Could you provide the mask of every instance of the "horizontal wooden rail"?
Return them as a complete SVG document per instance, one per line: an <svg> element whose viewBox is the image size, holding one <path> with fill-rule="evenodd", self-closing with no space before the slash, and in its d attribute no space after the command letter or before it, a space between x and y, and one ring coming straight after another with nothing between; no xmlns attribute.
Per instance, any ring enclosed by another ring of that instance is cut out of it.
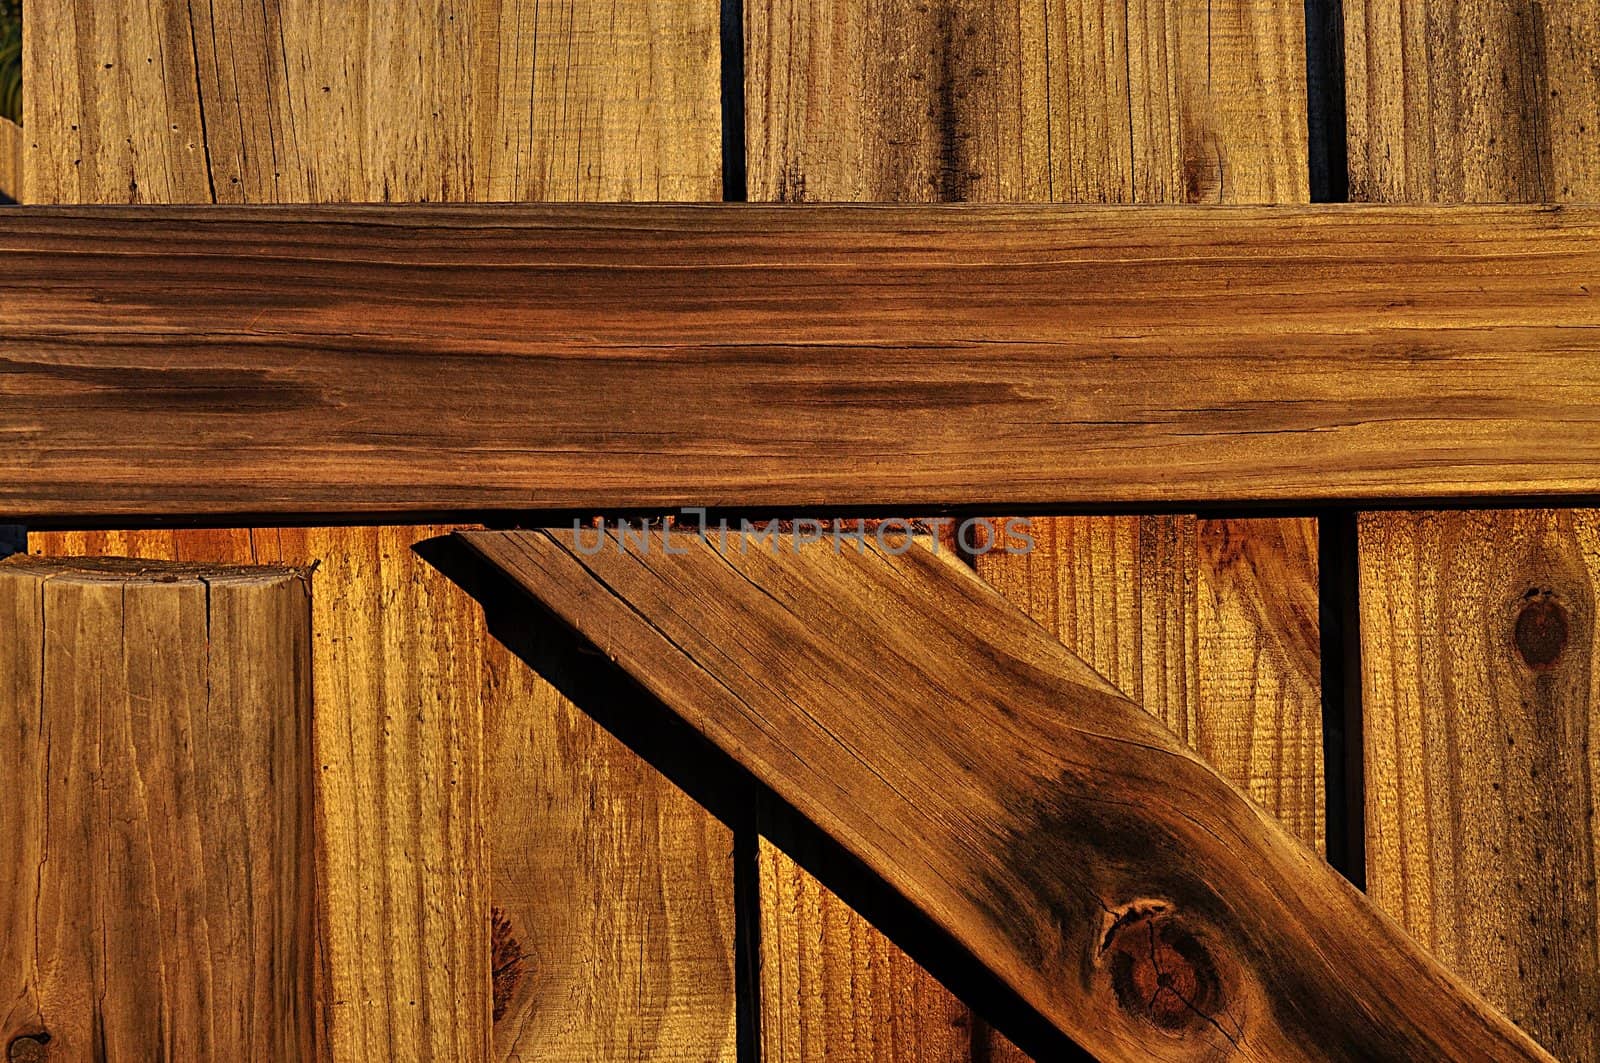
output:
<svg viewBox="0 0 1600 1063"><path fill-rule="evenodd" d="M904 544L826 542L797 547L657 532L601 541L593 532L471 532L471 545L913 902L1063 1032L1105 1060L1550 1060L1529 1038L1476 997L1346 882L1149 716L959 563Z"/></svg>
<svg viewBox="0 0 1600 1063"><path fill-rule="evenodd" d="M0 216L0 517L15 519L568 507L1133 504L1207 501L1536 496L1600 492L1600 208L1147 208L739 207L21 208Z"/></svg>

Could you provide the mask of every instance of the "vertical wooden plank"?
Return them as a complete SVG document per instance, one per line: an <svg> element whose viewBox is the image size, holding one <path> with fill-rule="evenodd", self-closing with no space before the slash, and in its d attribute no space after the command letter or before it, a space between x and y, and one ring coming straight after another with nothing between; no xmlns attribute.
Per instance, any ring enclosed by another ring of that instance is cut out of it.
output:
<svg viewBox="0 0 1600 1063"><path fill-rule="evenodd" d="M1593 1006L1600 976L1596 937L1595 724L1595 602L1600 580L1600 511L1529 511L1363 514L1360 525L1369 893L1444 961L1469 977L1480 991L1563 1060L1600 1059Z"/></svg>
<svg viewBox="0 0 1600 1063"><path fill-rule="evenodd" d="M1600 47L1600 2L1580 0L1527 4L1498 0L1349 0L1344 4L1351 199L1370 202L1540 202L1593 200L1600 191L1600 69L1594 58Z"/></svg>
<svg viewBox="0 0 1600 1063"><path fill-rule="evenodd" d="M1600 1018L1592 1004L1600 980L1591 745L1600 699L1591 684L1594 544L1592 512L1448 512L1362 514L1359 537L1368 890L1377 901L1487 997L1564 1060L1600 1061ZM1487 0L1458 2L1348 0L1344 4L1351 197L1374 202L1582 201L1600 197L1600 4L1590 0L1524 5Z"/></svg>
<svg viewBox="0 0 1600 1063"><path fill-rule="evenodd" d="M1178 3L1135 6L1099 2L1002 4L986 0L872 0L866 4L765 0L747 5L747 137L752 200L843 200L1300 203L1309 197L1306 152L1304 26L1301 6L1277 2Z"/></svg>
<svg viewBox="0 0 1600 1063"><path fill-rule="evenodd" d="M0 568L3 608L32 637L7 646L7 691L23 696L0 707L19 743L15 792L23 798L14 854L31 856L26 874L8 878L0 904L15 952L3 1043L66 1058L147 1058L312 1059L317 1027L314 947L309 606L304 576L285 569L225 570L53 565L18 558ZM34 691L21 690L22 678L38 679Z"/></svg>
<svg viewBox="0 0 1600 1063"><path fill-rule="evenodd" d="M1279 203L1309 199L1303 7L1293 3L1179 3L1128 7L1089 1L1005 4L977 0L874 0L866 4L761 0L746 5L747 135L750 198L783 201L857 200ZM1324 832L1314 521L1197 521L1191 516L1034 519L1038 549L1030 555L989 554L978 559L979 571L1276 811L1307 841L1321 847ZM837 898L800 881L804 874L780 853L762 852L765 1049L770 1059L874 1059L879 1027L903 1028L906 1046L936 1043L950 1021L951 1003L912 962L843 915ZM989 1042L978 1023L970 1045L951 1050L957 1060L1015 1054L1002 1038ZM809 971L807 985L777 989L771 971ZM858 956L872 957L873 978L852 982Z"/></svg>
<svg viewBox="0 0 1600 1063"><path fill-rule="evenodd" d="M257 536L256 550L318 566L319 590L313 614L317 640L317 734L324 945L333 972L330 1005L334 1051L341 1057L482 1059L488 1034L488 887L483 838L482 711L478 698L483 650L469 602L412 553L410 528L285 530Z"/></svg>
<svg viewBox="0 0 1600 1063"><path fill-rule="evenodd" d="M33 552L109 552L224 559L270 557L320 563L316 655L332 1045L337 1058L593 1059L633 1054L666 1061L734 1057L731 832L493 642L475 605L410 551L441 528L342 528L54 533L29 537ZM653 5L449 0L402 6L298 0L279 5L76 0L30 9L27 45L30 197L39 202L259 202L544 198L720 199L719 16L715 0L675 0ZM494 980L490 911L499 913L498 955L523 957ZM501 989L501 1019L492 1025L493 980Z"/></svg>
<svg viewBox="0 0 1600 1063"><path fill-rule="evenodd" d="M544 0L439 0L407 6L298 0L267 6L234 0L195 6L169 0L69 1L30 8L26 27L27 113L26 165L36 202L310 202L720 198L719 15L713 0L679 0L647 6L604 0L562 5Z"/></svg>
<svg viewBox="0 0 1600 1063"><path fill-rule="evenodd" d="M563 3L537 2L486 4L478 62L479 138L475 153L475 194L486 200L586 201L693 201L721 199L720 10L716 0L671 0L645 4L616 0Z"/></svg>
<svg viewBox="0 0 1600 1063"><path fill-rule="evenodd" d="M0 1036L8 1040L46 1033L40 995L40 981L35 946L37 911L21 899L36 895L45 852L46 824L49 813L43 720L43 670L44 608L42 576L24 577L19 571L0 583L0 631L8 632L8 644L0 656L0 776L9 781L4 799L7 829L0 831Z"/></svg>
<svg viewBox="0 0 1600 1063"><path fill-rule="evenodd" d="M1318 529L1314 519L1244 519L1198 520L1199 689L1192 746L1313 849L1325 852L1326 832L1322 727Z"/></svg>
<svg viewBox="0 0 1600 1063"><path fill-rule="evenodd" d="M733 1060L735 1056L732 855L732 832L499 646L487 662L493 705L507 707L489 718L490 837L494 850L494 899L515 947L497 960L497 971L515 972L497 984L496 1046L502 1058L577 1063L606 1060Z"/></svg>
<svg viewBox="0 0 1600 1063"><path fill-rule="evenodd" d="M844 1059L912 1063L927 1060L965 1060L971 1058L973 1021L970 1010L866 920L857 914L783 851L763 839L760 849L763 1059Z"/></svg>
<svg viewBox="0 0 1600 1063"><path fill-rule="evenodd" d="M8 119L0 118L0 196L18 202L22 201L22 130Z"/></svg>

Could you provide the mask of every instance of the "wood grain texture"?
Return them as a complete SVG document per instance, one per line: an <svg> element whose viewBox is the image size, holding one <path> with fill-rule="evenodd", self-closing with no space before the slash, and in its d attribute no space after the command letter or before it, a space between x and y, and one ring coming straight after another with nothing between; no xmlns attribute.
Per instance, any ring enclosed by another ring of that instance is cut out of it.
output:
<svg viewBox="0 0 1600 1063"><path fill-rule="evenodd" d="M23 200L22 185L22 133L19 126L7 119L0 118L0 196L19 202Z"/></svg>
<svg viewBox="0 0 1600 1063"><path fill-rule="evenodd" d="M0 845L6 872L0 879L0 1039L10 1058L313 1060L318 1029L313 894L310 612L306 574L293 570L81 561L54 563L19 557L0 564L0 619L8 636L0 661L6 825Z"/></svg>
<svg viewBox="0 0 1600 1063"><path fill-rule="evenodd" d="M321 561L320 583L349 613L318 615L318 689L329 742L348 732L335 766L359 832L339 864L350 903L331 961L344 990L335 1025L336 1058L482 1058L489 1032L490 911L523 958L506 1008L494 1031L494 1058L591 1059L596 1037L611 1036L612 1058L731 1059L733 1018L730 844L712 818L505 654L455 589L410 551L439 528L408 528L33 534L33 548L81 551L97 545L199 556L249 556L259 550ZM718 10L715 2L443 3L403 6L310 1L264 6L122 0L45 6L30 12L28 54L31 198L38 202L219 202L486 199L715 199L720 195Z"/></svg>
<svg viewBox="0 0 1600 1063"><path fill-rule="evenodd" d="M292 0L279 4L193 4L170 0L69 0L31 5L25 25L27 169L30 200L37 202L221 203L558 199L699 199L720 197L718 8L714 0L680 0L644 5L607 0L576 3L440 0L399 7L367 0Z"/></svg>
<svg viewBox="0 0 1600 1063"><path fill-rule="evenodd" d="M1484 0L1445 3L1438 0L1351 0L1343 5L1351 199L1358 201L1415 202L1590 201L1600 196L1600 68L1594 58L1600 47L1600 4L1592 0L1559 0L1537 4Z"/></svg>
<svg viewBox="0 0 1600 1063"><path fill-rule="evenodd" d="M497 643L485 650L491 683L485 754L490 785L487 826L493 861L493 895L526 957L513 984L505 985L505 1012L495 1024L496 1059L562 1063L605 1061L734 1061L736 1057L733 832ZM580 657L562 666L577 669L593 666Z"/></svg>
<svg viewBox="0 0 1600 1063"><path fill-rule="evenodd" d="M752 198L825 202L834 200L1297 203L1308 200L1304 14L1294 4L1194 3L1122 7L1096 3L881 2L866 4L766 2L746 4L749 184ZM1049 618L1029 610L1073 647L1105 651L1097 666L1148 707L1183 725L1182 734L1227 735L1225 773L1263 798L1306 840L1323 845L1318 665L1314 627L1309 655L1300 652L1300 634L1265 626L1264 607L1317 614L1314 555L1275 549L1304 535L1306 523L1210 522L1208 541L1226 540L1241 563L1199 572L1214 554L1196 549L1194 520L1157 515L1138 518L1033 518L1033 529L1053 547L1035 556L987 553L979 570L1018 602L1048 603ZM834 977L830 993L766 1004L765 1015L783 1014L793 1058L835 1058L850 1045L864 1045L858 1059L884 1052L872 1037L882 1025L882 967L899 963L913 1045L926 1017L940 1030L946 1006L926 999L927 975L889 953L865 930L840 931L848 910L820 895L817 934L772 922L813 916L810 908L791 908L769 887L789 884L786 875L769 883L763 943L768 953L791 942L862 953L875 972L869 981L852 980L860 964L840 957L808 968ZM1165 555L1096 552L1131 535L1149 544L1173 543ZM1022 1058L1003 1038L985 1042L980 1029L970 1053L983 1059ZM1082 568L1098 571L1101 594L1057 595L1080 581ZM1144 672L1161 686L1161 704L1140 697ZM830 1030L831 1048L814 1036L795 1042L799 1030ZM809 1002L829 1013L805 1022L795 1014ZM1282 579L1267 585L1252 578L1267 568ZM1117 594L1135 570L1139 592ZM767 961L796 966L800 957L784 955Z"/></svg>
<svg viewBox="0 0 1600 1063"><path fill-rule="evenodd" d="M158 558L317 565L315 670L325 826L322 845L339 893L329 898L336 1058L482 1058L489 1031L489 941L479 926L492 905L503 913L522 955L501 1020L493 1024L494 1059L601 1060L633 1052L659 1059L732 1059L734 1021L731 836L711 816L549 687L487 633L475 603L413 552L414 544L450 532L452 527L413 527L32 533L30 552L69 556L109 552Z"/></svg>
<svg viewBox="0 0 1600 1063"><path fill-rule="evenodd" d="M1313 518L1246 519L1197 520L1198 698L1191 741L1208 763L1274 815L1299 840L1320 854L1327 851L1321 685L1321 639L1317 520Z"/></svg>
<svg viewBox="0 0 1600 1063"><path fill-rule="evenodd" d="M1588 512L1452 512L1363 514L1360 547L1368 885L1374 898L1447 962L1565 1060L1600 1060L1600 1017L1590 1005L1597 988L1594 808L1588 730L1600 699L1589 686L1593 520ZM1479 0L1457 4L1404 0L1400 4L1345 3L1351 194L1357 200L1404 202L1583 201L1600 197L1599 5L1589 0L1522 5ZM1516 621L1526 607L1537 632L1540 616L1565 616L1568 626L1559 658L1532 670L1515 646Z"/></svg>
<svg viewBox="0 0 1600 1063"><path fill-rule="evenodd" d="M581 546L570 531L471 533L471 545L632 673L642 684L910 899L1066 1034L1103 1059L1550 1059L1532 1041L1475 997L1347 883L1142 710L972 574L924 549L809 547L720 551L704 538L681 538L672 554L657 533L645 548Z"/></svg>
<svg viewBox="0 0 1600 1063"><path fill-rule="evenodd" d="M1008 1056L993 1056L976 1048L982 1041L981 1020L884 934L765 837L760 844L762 1059L776 1063L796 1063L813 1060L958 1063L995 1058L1026 1059L1007 1043Z"/></svg>
<svg viewBox="0 0 1600 1063"><path fill-rule="evenodd" d="M766 0L746 5L746 97L751 199L790 201L842 200L1277 203L1307 200L1304 23L1300 5L1230 0L1130 6L1089 0L1073 5L985 0L876 0L862 5L843 0Z"/></svg>
<svg viewBox="0 0 1600 1063"><path fill-rule="evenodd" d="M977 559L977 572L1130 697L1154 714L1219 772L1269 810L1304 844L1321 851L1325 845L1321 725L1316 524L1312 519L1197 519L1189 515L1109 518L1060 518L1030 523L1037 548L1025 554L986 553Z"/></svg>
<svg viewBox="0 0 1600 1063"><path fill-rule="evenodd" d="M106 552L173 561L315 565L318 592L312 602L315 719L313 737L318 776L317 861L330 1050L335 1058L481 1059L489 1045L488 882L481 826L484 800L480 699L486 673L477 611L469 599L410 551L414 540L449 529L388 528L95 532L30 534L30 554L69 557Z"/></svg>
<svg viewBox="0 0 1600 1063"><path fill-rule="evenodd" d="M1401 920L1414 935L1563 1060L1600 1060L1593 1002L1600 986L1597 928L1595 791L1597 718L1595 606L1600 579L1600 513L1590 510L1365 514L1361 522L1361 598L1366 746L1368 883L1373 900Z"/></svg>
<svg viewBox="0 0 1600 1063"><path fill-rule="evenodd" d="M485 506L1060 504L1195 499L1474 495L1600 491L1596 279L1600 274L1600 214L1575 208L1319 209L733 207L261 208L30 209L0 218L12 289L0 309L8 364L0 509L6 516L188 512L365 511Z"/></svg>

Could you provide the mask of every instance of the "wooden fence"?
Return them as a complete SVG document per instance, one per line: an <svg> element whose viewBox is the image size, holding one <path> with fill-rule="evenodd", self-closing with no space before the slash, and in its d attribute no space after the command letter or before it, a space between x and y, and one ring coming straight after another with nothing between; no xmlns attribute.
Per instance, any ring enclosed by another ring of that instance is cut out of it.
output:
<svg viewBox="0 0 1600 1063"><path fill-rule="evenodd" d="M27 11L22 197L29 204L669 201L1216 204L1570 202L1600 199L1600 4L1558 0L1533 7L1426 0L1345 0L1342 9L1282 0L1143 5L963 0L788 0L532 3L185 5L172 0L31 3ZM575 706L587 673L581 655L536 673L489 633L480 607L412 548L484 516L419 506L418 524L324 524L310 512L144 523L85 511L29 531L28 553L316 567L310 626L319 827L320 1005L333 1057L568 1060L1004 1060L1024 1055L964 1001L988 999L980 986L955 996L814 876L847 890L860 872L811 854L747 780L719 789L642 759L622 689ZM1397 508L1375 498L1360 505L1113 507L1033 519L1039 550L978 559L979 573L1352 879L1436 956L1561 1059L1600 1061L1593 770L1595 603L1600 573L1600 515L1580 508ZM1571 437L1529 437L1558 464ZM1547 397L1526 396L1531 423Z"/></svg>

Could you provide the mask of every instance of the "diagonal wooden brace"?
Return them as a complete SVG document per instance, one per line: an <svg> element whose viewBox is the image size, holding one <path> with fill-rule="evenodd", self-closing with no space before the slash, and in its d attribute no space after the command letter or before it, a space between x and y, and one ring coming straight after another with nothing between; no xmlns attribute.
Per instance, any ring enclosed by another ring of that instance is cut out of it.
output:
<svg viewBox="0 0 1600 1063"><path fill-rule="evenodd" d="M1450 974L1350 885L1175 739L1167 730L954 560L892 540L794 545L656 531L627 541L574 531L468 532L471 546L617 661L653 693L871 867L1061 1030L1101 1058L1116 1060L1549 1060L1548 1054Z"/></svg>

